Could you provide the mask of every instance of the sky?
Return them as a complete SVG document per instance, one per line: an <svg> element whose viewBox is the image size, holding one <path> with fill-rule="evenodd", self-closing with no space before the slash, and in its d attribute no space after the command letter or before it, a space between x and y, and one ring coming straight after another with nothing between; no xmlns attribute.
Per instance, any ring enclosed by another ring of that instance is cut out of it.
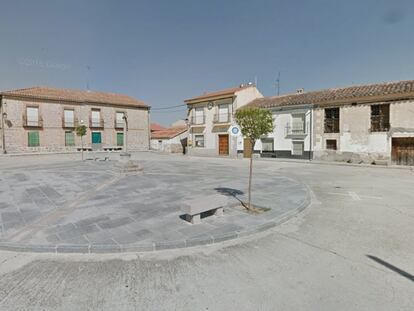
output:
<svg viewBox="0 0 414 311"><path fill-rule="evenodd" d="M206 92L237 86L244 83L257 81L258 88L265 97L277 95L276 80L280 71L280 94L290 93L301 87L307 91L360 84L414 79L414 43L412 31L414 27L414 1L410 0L238 0L164 0L141 1L75 0L26 0L1 0L0 37L0 91L38 85L112 92L126 94L145 101L152 107L151 120L166 126L186 116L185 106L161 110L157 109L184 104L183 100Z"/></svg>

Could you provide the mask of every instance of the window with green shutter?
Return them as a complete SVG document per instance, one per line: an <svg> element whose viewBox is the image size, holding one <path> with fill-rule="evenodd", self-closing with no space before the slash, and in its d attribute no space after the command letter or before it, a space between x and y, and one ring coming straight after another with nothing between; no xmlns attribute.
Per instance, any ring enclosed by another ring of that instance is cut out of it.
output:
<svg viewBox="0 0 414 311"><path fill-rule="evenodd" d="M117 133L117 146L123 146L123 133Z"/></svg>
<svg viewBox="0 0 414 311"><path fill-rule="evenodd" d="M28 146L31 147L36 147L40 146L39 133L38 131L31 131L33 132L28 132Z"/></svg>
<svg viewBox="0 0 414 311"><path fill-rule="evenodd" d="M66 131L65 134L65 146L74 146L75 144L74 133L71 131Z"/></svg>

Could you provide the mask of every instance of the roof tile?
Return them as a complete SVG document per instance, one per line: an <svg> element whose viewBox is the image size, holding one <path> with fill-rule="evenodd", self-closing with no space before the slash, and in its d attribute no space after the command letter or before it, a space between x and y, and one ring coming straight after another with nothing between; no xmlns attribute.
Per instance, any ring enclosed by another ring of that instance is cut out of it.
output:
<svg viewBox="0 0 414 311"><path fill-rule="evenodd" d="M407 96L414 96L414 80L410 80L406 81L402 81L382 83L366 85L353 86L341 88L334 88L316 91L270 97L256 99L247 105L265 108L284 106L308 104L321 104L335 102L341 102L345 104L349 103L356 99L365 101L382 96L386 96L392 99L404 98Z"/></svg>
<svg viewBox="0 0 414 311"><path fill-rule="evenodd" d="M103 92L90 91L58 88L46 87L33 87L29 88L1 92L0 95L9 96L38 99L63 101L96 103L138 107L148 108L150 107L143 102L130 96L120 94Z"/></svg>

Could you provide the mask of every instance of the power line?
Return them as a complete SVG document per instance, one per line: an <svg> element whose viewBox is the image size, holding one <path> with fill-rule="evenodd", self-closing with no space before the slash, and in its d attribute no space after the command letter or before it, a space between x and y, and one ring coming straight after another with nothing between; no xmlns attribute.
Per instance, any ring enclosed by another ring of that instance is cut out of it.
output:
<svg viewBox="0 0 414 311"><path fill-rule="evenodd" d="M185 110L179 109L181 110L176 110L160 111L153 111L153 109L151 109L151 113L166 113L181 112L185 112Z"/></svg>
<svg viewBox="0 0 414 311"><path fill-rule="evenodd" d="M187 106L186 104L181 104L179 105L166 107L158 108L153 108L150 110L164 110L176 108L178 107Z"/></svg>

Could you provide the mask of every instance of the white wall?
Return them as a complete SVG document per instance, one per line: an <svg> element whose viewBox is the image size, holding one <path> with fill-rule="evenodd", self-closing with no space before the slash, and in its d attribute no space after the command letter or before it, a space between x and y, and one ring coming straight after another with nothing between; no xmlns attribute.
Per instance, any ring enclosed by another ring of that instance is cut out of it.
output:
<svg viewBox="0 0 414 311"><path fill-rule="evenodd" d="M204 134L205 146L204 148L198 148L194 147L194 137L198 134L191 133L190 135L193 146L189 148L189 154L214 156L218 155L218 134L229 134L229 156L236 157L239 144L239 142L243 137L234 137L229 132L231 125L234 124L234 114L237 109L246 105L255 99L263 97L263 95L258 91L256 87L252 86L241 90L235 93L235 99L230 98L213 101L213 107L210 109L207 108L210 101L208 99L203 102L191 105L192 106L192 110L190 114L190 119L193 115L194 109L196 107L203 107L206 118L205 127L202 134ZM215 113L218 113L218 104L229 104L230 122L227 124L216 124L213 122ZM216 130L221 127L224 130Z"/></svg>

